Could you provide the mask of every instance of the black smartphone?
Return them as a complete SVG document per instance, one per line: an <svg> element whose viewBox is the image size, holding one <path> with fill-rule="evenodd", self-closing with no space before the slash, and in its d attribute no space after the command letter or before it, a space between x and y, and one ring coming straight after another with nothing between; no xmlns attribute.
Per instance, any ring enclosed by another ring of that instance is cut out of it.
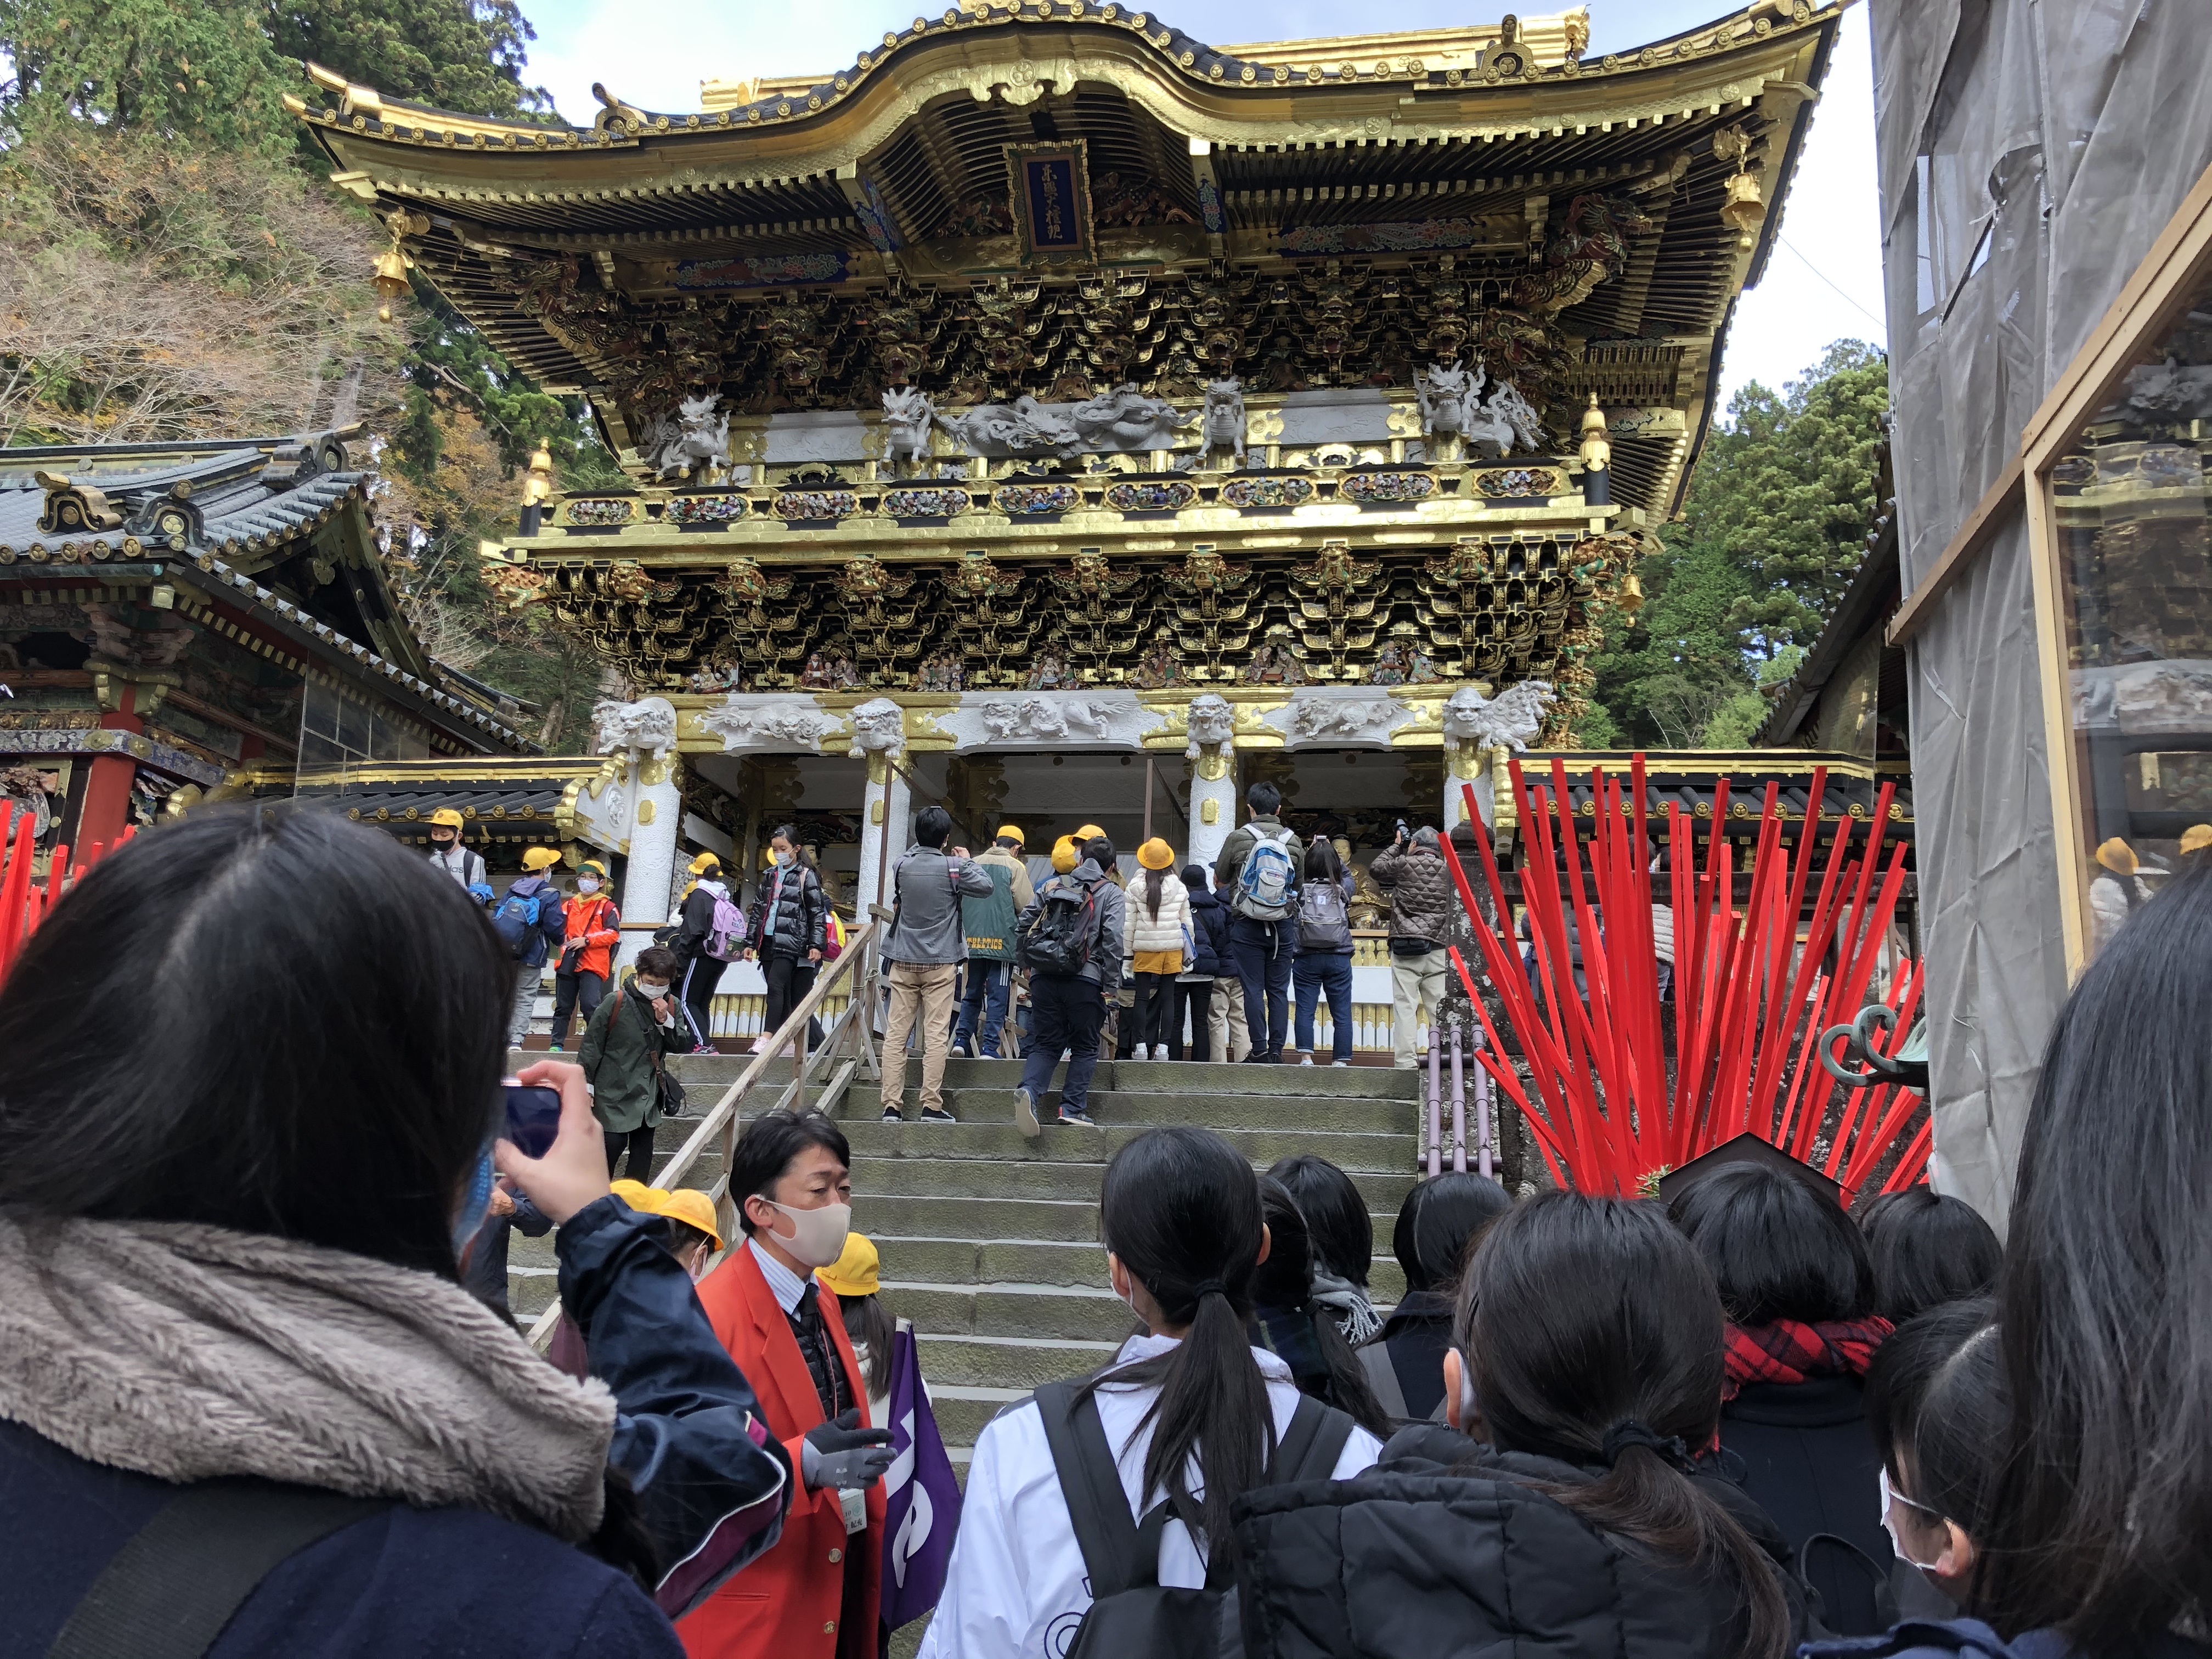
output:
<svg viewBox="0 0 2212 1659"><path fill-rule="evenodd" d="M526 1085L511 1079L503 1082L505 1103L505 1136L526 1156L535 1159L544 1156L556 1137L562 1112L562 1099L559 1091L550 1087Z"/></svg>

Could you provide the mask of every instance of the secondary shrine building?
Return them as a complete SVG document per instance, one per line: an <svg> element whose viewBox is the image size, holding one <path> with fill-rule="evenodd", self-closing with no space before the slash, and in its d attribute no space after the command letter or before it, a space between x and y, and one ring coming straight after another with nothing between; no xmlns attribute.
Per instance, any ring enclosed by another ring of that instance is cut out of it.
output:
<svg viewBox="0 0 2212 1659"><path fill-rule="evenodd" d="M1086 821L1131 849L1146 828L1209 862L1252 780L1279 781L1294 827L1343 836L1363 863L1400 820L1455 821L1465 782L1492 814L1499 756L1572 739L1606 610L1639 604L1636 568L1654 527L1675 512L1714 410L1717 367L1735 296L1759 276L1843 8L1767 0L1641 51L1589 58L1583 13L1437 31L1216 47L1121 4L963 2L811 78L703 82L696 111L644 111L607 89L588 130L489 121L402 103L325 74L322 101L297 106L347 190L376 206L393 234L386 278L411 265L549 390L584 394L629 477L625 488L565 495L533 474L516 535L486 550L489 574L516 602L550 605L629 678L635 701L602 708L603 770L567 805L593 840L629 857L624 916L639 938L660 917L683 844L711 846L752 867L769 828L795 821L851 902L871 899L924 799L944 800L972 840L1011 818L1036 853Z"/></svg>

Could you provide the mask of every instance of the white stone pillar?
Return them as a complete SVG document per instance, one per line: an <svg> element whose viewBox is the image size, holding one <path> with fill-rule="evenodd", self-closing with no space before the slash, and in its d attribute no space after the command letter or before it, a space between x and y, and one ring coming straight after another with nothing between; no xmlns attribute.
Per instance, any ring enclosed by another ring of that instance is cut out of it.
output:
<svg viewBox="0 0 2212 1659"><path fill-rule="evenodd" d="M624 754L623 773L616 787L624 793L623 816L629 834L625 873L618 902L623 922L615 966L616 976L652 943L652 934L668 922L682 825L680 760L674 751L676 713L665 698L649 697L628 704L604 702L595 708L599 752Z"/></svg>
<svg viewBox="0 0 2212 1659"><path fill-rule="evenodd" d="M1202 866L1211 873L1222 848L1237 821L1234 708L1218 694L1205 693L1192 700L1188 714L1189 740L1185 757L1192 761L1188 862Z"/></svg>
<svg viewBox="0 0 2212 1659"><path fill-rule="evenodd" d="M849 755L867 762L867 779L856 889L856 916L866 921L870 905L878 902L889 908L894 898L889 871L908 842L911 792L894 764L904 754L903 710L890 699L878 698L860 705L853 711L854 735Z"/></svg>
<svg viewBox="0 0 2212 1659"><path fill-rule="evenodd" d="M911 792L904 779L878 756L872 756L865 799L863 830L858 870L857 894L861 915L865 918L867 905L880 902L888 909L895 897L890 872L910 842Z"/></svg>
<svg viewBox="0 0 2212 1659"><path fill-rule="evenodd" d="M1211 874L1222 848L1236 823L1236 778L1231 754L1203 757L1194 769L1190 793L1190 843L1187 862L1203 866Z"/></svg>
<svg viewBox="0 0 2212 1659"><path fill-rule="evenodd" d="M1448 741L1444 752L1445 764L1443 811L1443 825L1446 834L1466 818L1464 786L1471 782L1482 820L1486 827L1495 828L1494 800L1497 763L1494 755L1485 753L1472 745L1455 745Z"/></svg>

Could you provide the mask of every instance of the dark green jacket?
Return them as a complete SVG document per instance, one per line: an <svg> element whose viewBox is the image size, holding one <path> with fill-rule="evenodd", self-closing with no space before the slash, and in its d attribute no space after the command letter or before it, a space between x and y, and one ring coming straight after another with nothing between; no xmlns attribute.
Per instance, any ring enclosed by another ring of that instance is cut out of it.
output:
<svg viewBox="0 0 2212 1659"><path fill-rule="evenodd" d="M655 1042L663 1056L688 1048L689 1040L680 1014L671 1027L656 1026L649 1004L632 988L604 998L586 1026L578 1059L594 1091L593 1110L605 1131L620 1133L657 1125L661 1120L652 1058Z"/></svg>

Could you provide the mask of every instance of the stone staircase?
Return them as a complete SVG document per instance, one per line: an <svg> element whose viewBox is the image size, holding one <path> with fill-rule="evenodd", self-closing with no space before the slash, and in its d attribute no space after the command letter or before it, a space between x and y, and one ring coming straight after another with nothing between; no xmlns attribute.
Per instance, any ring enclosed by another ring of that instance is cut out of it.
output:
<svg viewBox="0 0 2212 1659"><path fill-rule="evenodd" d="M1109 1290L1097 1206L1103 1168L1114 1150L1146 1127L1172 1123L1199 1124L1224 1133L1260 1169L1290 1153L1315 1152L1344 1167L1367 1196L1378 1243L1370 1289L1378 1305L1396 1301L1403 1285L1388 1242L1398 1207L1416 1179L1419 1074L1369 1066L1341 1068L1109 1061L1099 1066L1091 1098L1097 1131L1047 1125L1037 1140L1024 1139L1012 1121L1018 1062L953 1059L947 1066L946 1097L959 1124L882 1123L877 1087L858 1084L838 1112L853 1148L854 1224L878 1244L886 1305L914 1323L940 1429L956 1463L963 1467L978 1431L1000 1407L1045 1382L1084 1373L1103 1364L1133 1328L1129 1312ZM510 1259L512 1305L526 1325L553 1294L552 1242L514 1237ZM728 1055L685 1058L676 1064L695 1102L704 1110L750 1061ZM664 1160L695 1127L690 1121L662 1126L657 1146ZM773 1102L789 1074L787 1066L752 1091L761 1110ZM684 1183L705 1188L721 1173L712 1154L693 1167ZM908 1111L912 1112L919 1066L908 1066Z"/></svg>

